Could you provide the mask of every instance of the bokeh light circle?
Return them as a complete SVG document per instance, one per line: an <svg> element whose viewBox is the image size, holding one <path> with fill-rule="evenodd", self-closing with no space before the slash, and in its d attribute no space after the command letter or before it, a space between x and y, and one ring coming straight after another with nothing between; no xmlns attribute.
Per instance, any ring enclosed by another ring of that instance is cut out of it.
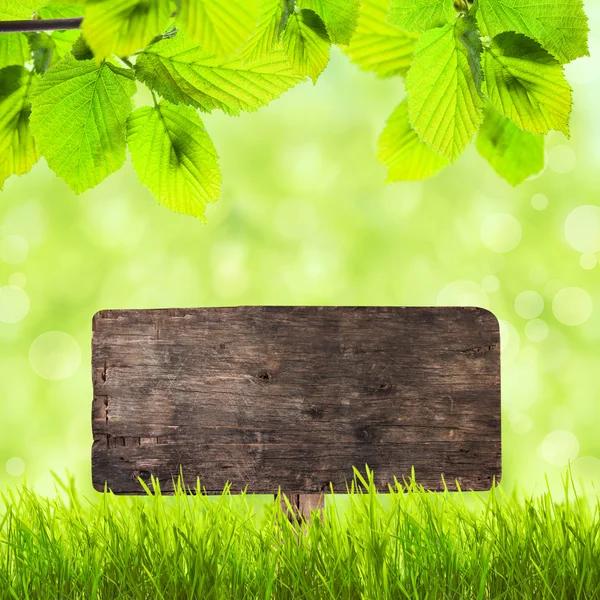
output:
<svg viewBox="0 0 600 600"><path fill-rule="evenodd" d="M501 348L501 359L503 364L510 364L516 357L520 350L520 337L514 326L510 323L504 320L499 320Z"/></svg>
<svg viewBox="0 0 600 600"><path fill-rule="evenodd" d="M533 424L532 419L527 415L523 413L518 413L518 414L510 418L510 424L512 431L518 435L524 435L528 433L532 428Z"/></svg>
<svg viewBox="0 0 600 600"><path fill-rule="evenodd" d="M509 252L518 246L521 240L522 234L522 229L518 220L512 215L505 213L500 213L488 216L483 223L481 227L481 241L487 248L495 252L502 253Z"/></svg>
<svg viewBox="0 0 600 600"><path fill-rule="evenodd" d="M541 211L546 209L548 205L548 199L546 195L539 193L534 195L531 199L531 204L534 209L538 211Z"/></svg>
<svg viewBox="0 0 600 600"><path fill-rule="evenodd" d="M546 435L538 447L538 454L542 459L551 464L557 466L566 466L570 461L574 461L579 456L579 443L577 437L571 432L567 430L555 430Z"/></svg>
<svg viewBox="0 0 600 600"><path fill-rule="evenodd" d="M590 205L583 205L574 209L567 217L564 230L567 241L573 248L584 254L593 254L600 251L600 206Z"/></svg>
<svg viewBox="0 0 600 600"><path fill-rule="evenodd" d="M553 300L552 307L553 312L557 320L565 325L572 326L580 325L586 322L591 316L593 309L593 301L590 295L583 289L576 287L568 287L562 289L556 293Z"/></svg>
<svg viewBox="0 0 600 600"><path fill-rule="evenodd" d="M5 466L6 472L10 475L14 477L19 477L24 473L25 469L25 462L19 457L13 457L8 459Z"/></svg>
<svg viewBox="0 0 600 600"><path fill-rule="evenodd" d="M9 278L9 285L18 287L23 288L27 285L27 279L25 275L21 273L13 273Z"/></svg>
<svg viewBox="0 0 600 600"><path fill-rule="evenodd" d="M597 263L597 257L593 254L582 254L580 258L580 266L586 270L590 270L596 267Z"/></svg>
<svg viewBox="0 0 600 600"><path fill-rule="evenodd" d="M500 287L500 281L497 276L491 275L487 275L482 281L482 288L488 293L493 293L498 291Z"/></svg>
<svg viewBox="0 0 600 600"><path fill-rule="evenodd" d="M29 251L29 247L27 242L22 236L10 234L0 238L0 259L6 263L11 264L18 264L24 261L27 257Z"/></svg>
<svg viewBox="0 0 600 600"><path fill-rule="evenodd" d="M482 288L475 282L468 280L456 280L446 285L439 293L437 299L438 305L445 306L475 306L484 308L488 308L488 297Z"/></svg>
<svg viewBox="0 0 600 600"><path fill-rule="evenodd" d="M16 323L24 319L28 314L30 307L30 301L26 292L22 288L12 285L0 287L0 322L9 323Z"/></svg>
<svg viewBox="0 0 600 600"><path fill-rule="evenodd" d="M65 379L73 375L81 364L81 351L78 343L73 337L66 333L58 331L49 331L36 338L30 346L29 359L32 369L41 377L50 380L60 380Z"/></svg>
<svg viewBox="0 0 600 600"><path fill-rule="evenodd" d="M573 149L569 146L563 144L555 146L548 151L548 166L555 172L559 174L564 174L573 170L576 164L576 157Z"/></svg>
<svg viewBox="0 0 600 600"><path fill-rule="evenodd" d="M533 319L537 317L542 313L544 306L544 301L542 297L539 293L532 290L527 290L518 294L514 303L514 307L517 314L524 319Z"/></svg>
<svg viewBox="0 0 600 600"><path fill-rule="evenodd" d="M540 319L533 319L526 324L524 329L526 337L531 341L536 342L541 342L545 340L548 336L549 332L549 328L546 322Z"/></svg>

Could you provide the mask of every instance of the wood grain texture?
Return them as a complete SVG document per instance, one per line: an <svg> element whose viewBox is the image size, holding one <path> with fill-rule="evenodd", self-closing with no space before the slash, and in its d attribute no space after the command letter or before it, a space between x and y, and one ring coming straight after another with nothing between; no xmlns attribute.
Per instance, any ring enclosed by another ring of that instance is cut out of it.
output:
<svg viewBox="0 0 600 600"><path fill-rule="evenodd" d="M469 307L244 307L218 308L100 311L93 318L92 366L94 395L92 414L92 475L95 488L102 491L105 483L117 494L145 494L137 476L150 483L150 473L159 479L163 493L173 493L172 478L178 476L180 464L186 484L195 486L197 477L207 493L220 493L228 480L233 492L276 493L279 486L287 494L317 494L329 490L329 482L342 494L353 477L353 464L364 474L365 463L373 470L378 491L386 493L394 478L408 477L414 464L417 481L430 490L443 490L442 474L450 490L458 479L462 489L485 490L501 477L500 345L498 321L488 310Z"/></svg>

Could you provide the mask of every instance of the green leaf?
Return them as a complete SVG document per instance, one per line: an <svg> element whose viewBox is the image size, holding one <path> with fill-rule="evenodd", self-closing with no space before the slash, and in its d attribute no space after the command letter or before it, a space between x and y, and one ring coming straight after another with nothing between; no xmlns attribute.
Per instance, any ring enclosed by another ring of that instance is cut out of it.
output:
<svg viewBox="0 0 600 600"><path fill-rule="evenodd" d="M516 32L536 40L562 64L588 54L587 38L588 34L588 24L581 0L538 0L532 3L525 0L479 0L479 7L477 17L482 27L490 37L506 32Z"/></svg>
<svg viewBox="0 0 600 600"><path fill-rule="evenodd" d="M418 35L406 32L397 27L386 22L389 6L389 0L362 0L360 15L356 32L349 46L344 48L344 52L357 64L364 70L375 71L379 77L389 77L397 75L405 75L411 64Z"/></svg>
<svg viewBox="0 0 600 600"><path fill-rule="evenodd" d="M55 61L61 58L71 50L73 44L82 33L77 30L58 30L51 33L51 37L54 43L54 51L53 58ZM45 6L38 11L40 18L45 19L76 18L83 15L83 6L60 4Z"/></svg>
<svg viewBox="0 0 600 600"><path fill-rule="evenodd" d="M29 128L29 118L31 110L30 99L31 84L38 77L21 66L10 66L0 70L0 190L6 179L12 174L20 175L28 172L39 159L39 154Z"/></svg>
<svg viewBox="0 0 600 600"><path fill-rule="evenodd" d="M26 61L30 59L30 52L28 42L26 36L21 33L5 33L0 35L0 69L12 65L24 65Z"/></svg>
<svg viewBox="0 0 600 600"><path fill-rule="evenodd" d="M484 91L496 109L522 129L535 134L543 134L553 129L569 134L569 119L571 107L571 90L564 76L562 66L536 42L522 35L508 32L495 37L484 54L483 67L485 76Z"/></svg>
<svg viewBox="0 0 600 600"><path fill-rule="evenodd" d="M140 181L150 189L159 202L173 211L197 217L206 222L204 212L206 204L217 200L220 194L221 176L218 164L218 157L213 144L196 112L191 108L183 106L176 107L162 100L156 107L141 107L132 113L128 121L128 143L133 163Z"/></svg>
<svg viewBox="0 0 600 600"><path fill-rule="evenodd" d="M415 181L425 179L435 174L448 164L448 160L435 152L421 140L411 127L408 118L408 104L405 99L394 111L388 120L379 140L378 159L388 167L388 181Z"/></svg>
<svg viewBox="0 0 600 600"><path fill-rule="evenodd" d="M410 122L422 141L451 161L455 161L471 140L483 118L483 101L480 90L481 75L480 58L481 45L471 17L459 18L452 24L427 31L419 39L415 49L415 57L406 79L409 118Z"/></svg>
<svg viewBox="0 0 600 600"><path fill-rule="evenodd" d="M308 9L312 10L320 16L326 26L329 37L332 43L345 45L349 44L356 29L360 10L360 0L298 0L296 5L300 8Z"/></svg>
<svg viewBox="0 0 600 600"><path fill-rule="evenodd" d="M487 109L476 142L477 149L481 156L486 159L498 174L514 186L520 184L527 178L540 172L544 167L544 137L540 135L535 135L520 129L511 121L501 115L495 109Z"/></svg>
<svg viewBox="0 0 600 600"><path fill-rule="evenodd" d="M120 56L128 56L143 48L158 34L163 32L167 25L171 12L170 0L88 0L85 6L85 18L83 22L83 31L87 42L98 61L112 54Z"/></svg>
<svg viewBox="0 0 600 600"><path fill-rule="evenodd" d="M250 39L246 41L240 50L240 56L244 62L254 62L263 58L279 48L281 48L280 37L280 30L284 13L283 0L261 0L260 5L260 15L257 27Z"/></svg>
<svg viewBox="0 0 600 600"><path fill-rule="evenodd" d="M452 0L391 0L390 12L388 18L389 23L397 26L406 31L413 32L423 32L436 27L447 25L456 19L457 13L454 8Z"/></svg>
<svg viewBox="0 0 600 600"><path fill-rule="evenodd" d="M34 13L47 3L47 0L0 0L0 21L11 20L19 20L28 19L32 17Z"/></svg>
<svg viewBox="0 0 600 600"><path fill-rule="evenodd" d="M175 38L163 40L149 47L138 56L135 69L137 77L172 103L177 104L183 103L195 106L206 112L219 109L228 114L237 115L243 110L253 111L267 104L304 78L294 71L283 51L274 52L267 57L252 63L245 63L238 57L227 58L219 57L205 51L188 38L178 34Z"/></svg>
<svg viewBox="0 0 600 600"><path fill-rule="evenodd" d="M324 23L318 15L310 10L304 9L290 15L282 38L283 46L293 68L301 74L310 76L314 84L329 62L329 53L331 45Z"/></svg>
<svg viewBox="0 0 600 600"><path fill-rule="evenodd" d="M185 34L208 52L227 57L242 46L253 35L259 20L259 5L258 0L181 0L181 8L176 21Z"/></svg>
<svg viewBox="0 0 600 600"><path fill-rule="evenodd" d="M37 73L42 74L54 63L57 62L58 58L55 54L56 45L50 34L43 32L38 32L36 33L28 33L29 45L33 59L34 67Z"/></svg>
<svg viewBox="0 0 600 600"><path fill-rule="evenodd" d="M132 109L131 98L136 88L131 72L106 62L99 65L93 60L77 61L72 55L68 55L49 69L34 90L32 101L31 127L40 151L56 174L64 179L75 192L79 193L96 185L107 176L121 167L125 160L126 138L126 121Z"/></svg>

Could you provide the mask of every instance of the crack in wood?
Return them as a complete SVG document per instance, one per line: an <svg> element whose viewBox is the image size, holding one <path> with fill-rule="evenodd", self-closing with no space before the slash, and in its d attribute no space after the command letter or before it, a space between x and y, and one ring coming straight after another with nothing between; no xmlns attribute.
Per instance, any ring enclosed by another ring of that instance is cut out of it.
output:
<svg viewBox="0 0 600 600"><path fill-rule="evenodd" d="M477 346L459 350L460 353L469 356L479 356L484 355L491 351L495 350L497 348L497 344L493 344L491 345Z"/></svg>

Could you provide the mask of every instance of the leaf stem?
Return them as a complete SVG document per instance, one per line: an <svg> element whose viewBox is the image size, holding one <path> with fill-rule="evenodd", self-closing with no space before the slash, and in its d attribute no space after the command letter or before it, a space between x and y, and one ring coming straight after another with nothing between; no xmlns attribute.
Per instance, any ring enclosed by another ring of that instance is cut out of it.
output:
<svg viewBox="0 0 600 600"><path fill-rule="evenodd" d="M0 21L0 33L28 32L51 31L55 30L80 29L83 21L83 17L78 17L74 18L48 19L12 20L14 21Z"/></svg>
<svg viewBox="0 0 600 600"><path fill-rule="evenodd" d="M119 57L120 60L127 66L131 69L133 70L134 69L134 65L133 64L129 59L128 57Z"/></svg>

